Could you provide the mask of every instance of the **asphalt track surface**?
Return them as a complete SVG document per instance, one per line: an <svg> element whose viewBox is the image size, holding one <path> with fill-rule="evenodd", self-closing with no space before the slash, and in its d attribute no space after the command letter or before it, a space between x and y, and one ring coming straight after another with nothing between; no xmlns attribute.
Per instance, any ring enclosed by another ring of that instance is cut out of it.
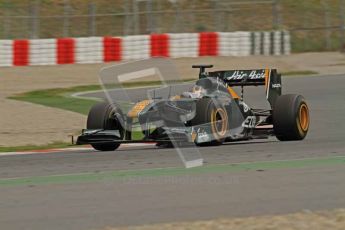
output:
<svg viewBox="0 0 345 230"><path fill-rule="evenodd" d="M205 162L205 166L192 169L183 169L183 165L174 149L160 149L153 146L125 148L112 152L81 151L23 155L0 156L0 229L95 229L107 226L124 226L176 221L188 221L223 217L244 216L287 213L306 209L315 210L339 208L345 208L345 143L344 138L345 122L345 76L323 76L321 77L299 77L283 78L283 93L301 93L308 101L311 113L311 124L308 136L304 141L292 142L280 142L273 138L245 142L231 143L216 147L198 148ZM249 105L264 106L264 91L259 88L250 88L245 95ZM130 92L135 97L142 95L138 89Z"/></svg>

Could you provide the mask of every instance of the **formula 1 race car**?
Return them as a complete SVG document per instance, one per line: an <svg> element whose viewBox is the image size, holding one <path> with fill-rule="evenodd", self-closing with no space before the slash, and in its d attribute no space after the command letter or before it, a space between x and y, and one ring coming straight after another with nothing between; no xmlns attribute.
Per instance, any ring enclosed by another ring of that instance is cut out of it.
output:
<svg viewBox="0 0 345 230"><path fill-rule="evenodd" d="M87 122L87 127L78 138L77 144L91 144L95 150L110 151L117 149L121 143L154 142L159 146L173 146L185 143L194 143L199 146L212 145L218 145L224 142L255 139L275 136L282 141L303 140L307 134L309 127L309 113L308 106L303 96L293 94L281 95L282 86L281 81L281 75L274 69L240 70L230 70L210 72L206 72L206 68L212 68L212 65L193 65L193 68L199 68L199 78L188 91L165 99L155 97L140 101L133 106L125 113L116 102L105 102L94 105L89 112ZM243 100L243 89L247 86L265 86L266 99L269 103L270 109L250 108ZM141 130L142 138L138 139L133 138L133 132L132 127L136 124ZM240 96L234 89L237 85L241 90Z"/></svg>

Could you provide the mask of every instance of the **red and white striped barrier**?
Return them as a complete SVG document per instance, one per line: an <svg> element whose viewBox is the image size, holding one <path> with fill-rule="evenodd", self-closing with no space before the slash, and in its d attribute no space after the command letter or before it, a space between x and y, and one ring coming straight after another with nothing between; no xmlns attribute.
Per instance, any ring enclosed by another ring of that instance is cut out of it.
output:
<svg viewBox="0 0 345 230"><path fill-rule="evenodd" d="M174 58L183 57L197 57L198 55L199 43L199 35L196 33L182 33L180 34L169 34L169 52L170 56Z"/></svg>
<svg viewBox="0 0 345 230"><path fill-rule="evenodd" d="M12 66L14 61L13 60L13 41L11 40L0 40L0 66Z"/></svg>
<svg viewBox="0 0 345 230"><path fill-rule="evenodd" d="M289 54L291 50L289 33L285 31L274 31L270 32L209 32L195 33L163 34L140 35L120 37L96 37L74 38L43 39L21 40L0 40L0 66L52 65L61 64L84 63L97 63L126 60L144 59L152 57L170 57L174 58L185 57L216 56L238 56L261 55L282 55Z"/></svg>

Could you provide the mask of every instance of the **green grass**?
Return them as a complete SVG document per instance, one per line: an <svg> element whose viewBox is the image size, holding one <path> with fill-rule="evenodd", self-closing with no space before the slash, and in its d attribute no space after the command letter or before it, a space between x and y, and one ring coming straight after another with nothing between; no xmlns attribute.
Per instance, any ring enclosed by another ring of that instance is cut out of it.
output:
<svg viewBox="0 0 345 230"><path fill-rule="evenodd" d="M10 152L25 151L36 150L40 150L56 148L63 148L76 146L70 143L60 142L54 142L44 145L28 145L20 146L8 147L0 146L0 152Z"/></svg>
<svg viewBox="0 0 345 230"><path fill-rule="evenodd" d="M81 86L69 88L61 88L42 90L33 91L20 94L9 97L8 98L22 101L29 102L42 105L66 110L83 114L87 114L90 107L95 104L94 100L75 98L65 95L69 95L73 93L85 91L95 90L99 90L101 88L97 85L91 85L89 86Z"/></svg>
<svg viewBox="0 0 345 230"><path fill-rule="evenodd" d="M62 109L87 115L90 108L97 101L89 99L75 98L71 96L71 94L81 92L92 91L97 90L101 90L101 87L98 85L88 85L86 86L80 86L68 88L60 88L40 90L32 91L15 95L9 97L9 99L13 99L42 105L50 107ZM162 82L158 81L147 81L145 82L132 82L123 84L122 86L128 88L136 87L141 86L149 86L158 85ZM193 79L187 79L182 82L187 82ZM114 87L117 85L113 85L110 87Z"/></svg>

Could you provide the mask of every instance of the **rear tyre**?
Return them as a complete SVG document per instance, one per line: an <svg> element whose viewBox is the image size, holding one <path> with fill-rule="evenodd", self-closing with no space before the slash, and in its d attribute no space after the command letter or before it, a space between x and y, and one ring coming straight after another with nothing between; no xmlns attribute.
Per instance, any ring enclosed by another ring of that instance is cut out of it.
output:
<svg viewBox="0 0 345 230"><path fill-rule="evenodd" d="M115 130L119 130L121 138L122 139L124 134L124 130L119 119L123 119L123 115L121 110L114 104L112 104L105 102L99 103L95 105L90 109L87 120L87 129L98 129ZM118 143L95 143L90 145L95 149L101 151L112 151L117 149L121 145Z"/></svg>
<svg viewBox="0 0 345 230"><path fill-rule="evenodd" d="M197 144L201 146L219 145L223 143L226 137L228 129L228 116L227 112L224 107L220 105L216 105L211 98L203 98L196 102L196 113L195 117L191 121L191 125L194 126L209 123L211 123L211 128L213 137L213 141Z"/></svg>
<svg viewBox="0 0 345 230"><path fill-rule="evenodd" d="M303 96L294 94L288 94L279 96L276 101L273 110L273 124L274 132L277 138L281 141L286 141L301 140L305 138L308 132L309 128L310 119L308 106Z"/></svg>

